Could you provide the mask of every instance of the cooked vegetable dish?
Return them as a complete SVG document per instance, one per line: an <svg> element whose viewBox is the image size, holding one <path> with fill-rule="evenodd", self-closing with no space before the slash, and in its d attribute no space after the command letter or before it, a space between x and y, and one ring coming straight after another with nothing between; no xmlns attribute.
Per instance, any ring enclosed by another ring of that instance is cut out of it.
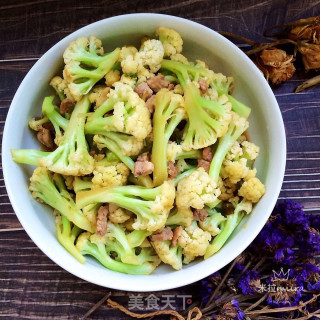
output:
<svg viewBox="0 0 320 320"><path fill-rule="evenodd" d="M142 37L140 48L125 46L105 54L101 41L95 37L80 38L70 43L63 55L65 65L62 77L56 76L49 82L55 91L55 95L45 97L42 106L42 116L29 120L29 127L33 130L42 146L41 150L11 149L14 162L36 166L30 181L30 190L35 200L53 207L56 219L57 237L62 246L81 263L86 262L85 255L92 256L108 269L129 274L140 275L150 274L162 261L177 270L199 257L209 258L220 250L245 215L250 214L253 204L258 202L265 192L264 184L256 177L257 171L254 167L254 162L259 153L259 147L247 140L248 119L251 109L231 96L234 79L211 70L205 62L198 60L191 62L182 54L183 40L175 30L159 27L153 37Z"/></svg>

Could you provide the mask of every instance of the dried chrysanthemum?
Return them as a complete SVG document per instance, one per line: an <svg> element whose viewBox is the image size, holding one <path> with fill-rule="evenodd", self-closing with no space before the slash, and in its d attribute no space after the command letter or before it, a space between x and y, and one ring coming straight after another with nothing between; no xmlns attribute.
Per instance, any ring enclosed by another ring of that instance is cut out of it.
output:
<svg viewBox="0 0 320 320"><path fill-rule="evenodd" d="M276 41L272 43L259 43L238 35L231 33L227 32L219 31L219 33L227 37L231 37L237 39L250 45L253 49L246 51L246 54L253 57L252 60L260 70L269 82L277 86L291 78L295 72L295 67L293 63L295 60L293 55L289 55L283 50L277 48L277 46L287 44L291 44L296 45L296 42L290 39L283 39Z"/></svg>
<svg viewBox="0 0 320 320"><path fill-rule="evenodd" d="M320 17L310 17L312 18L298 20L298 21L294 22L291 26L287 27L288 31L288 38L292 39L293 40L309 40L315 43L319 43L320 41Z"/></svg>
<svg viewBox="0 0 320 320"><path fill-rule="evenodd" d="M268 81L269 80L273 85L278 85L287 80L291 78L296 70L293 64L294 59L292 55L288 55L285 51L277 48L271 47L272 48L265 49L261 51L256 54L256 58L254 61L257 66L262 72Z"/></svg>
<svg viewBox="0 0 320 320"><path fill-rule="evenodd" d="M267 29L264 34L268 37L287 38L294 40L306 40L310 41L314 43L320 43L320 17L318 16L316 17L312 17L305 19L301 19L288 24L279 25L273 26ZM268 33L272 30L279 30L273 33Z"/></svg>
<svg viewBox="0 0 320 320"><path fill-rule="evenodd" d="M306 70L320 70L320 45L318 44L312 44L305 41L298 43L298 50L301 54L303 63Z"/></svg>

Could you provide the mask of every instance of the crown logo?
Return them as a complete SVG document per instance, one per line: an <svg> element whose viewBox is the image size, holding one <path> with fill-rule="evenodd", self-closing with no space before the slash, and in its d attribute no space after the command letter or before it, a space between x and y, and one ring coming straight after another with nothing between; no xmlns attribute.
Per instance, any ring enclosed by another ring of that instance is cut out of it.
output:
<svg viewBox="0 0 320 320"><path fill-rule="evenodd" d="M288 280L289 276L290 269L287 270L287 272L284 272L283 268L281 268L279 273L274 270L272 270L274 275L274 279L272 280Z"/></svg>

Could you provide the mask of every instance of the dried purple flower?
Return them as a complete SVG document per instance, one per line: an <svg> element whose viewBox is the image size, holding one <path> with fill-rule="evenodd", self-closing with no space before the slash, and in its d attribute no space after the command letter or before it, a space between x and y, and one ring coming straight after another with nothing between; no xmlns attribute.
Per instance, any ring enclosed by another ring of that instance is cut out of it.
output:
<svg viewBox="0 0 320 320"><path fill-rule="evenodd" d="M301 292L305 289L301 284L301 281L298 279L297 281L297 273L292 269L287 269L289 270L285 273L282 272L278 274L274 273L274 275L266 279L268 285L268 289L267 304L277 307L284 307L297 306L302 296Z"/></svg>
<svg viewBox="0 0 320 320"><path fill-rule="evenodd" d="M221 280L221 276L219 272L216 272L212 274L205 279L201 281L200 296L202 299L203 303L207 303L214 288L218 286L218 285Z"/></svg>
<svg viewBox="0 0 320 320"><path fill-rule="evenodd" d="M240 278L238 283L238 287L244 295L252 295L257 292L260 288L261 284L259 275L257 271L253 271L247 270Z"/></svg>
<svg viewBox="0 0 320 320"><path fill-rule="evenodd" d="M239 302L235 299L234 299L229 302L223 305L223 307L220 314L216 315L214 314L212 315L214 319L219 320L241 320L245 317L243 312L240 308L239 306Z"/></svg>
<svg viewBox="0 0 320 320"><path fill-rule="evenodd" d="M305 263L295 272L299 275L297 275L297 282L300 286L301 285L305 284L307 289L307 290L311 291L315 290L316 291L320 291L320 270L319 265L316 265L312 263Z"/></svg>

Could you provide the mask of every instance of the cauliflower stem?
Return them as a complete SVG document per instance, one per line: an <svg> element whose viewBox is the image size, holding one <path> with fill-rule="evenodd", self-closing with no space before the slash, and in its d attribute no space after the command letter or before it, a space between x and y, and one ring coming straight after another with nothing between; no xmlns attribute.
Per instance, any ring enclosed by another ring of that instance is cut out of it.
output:
<svg viewBox="0 0 320 320"><path fill-rule="evenodd" d="M161 185L164 181L168 179L167 158L167 148L168 142L174 130L184 117L183 102L182 97L166 90L162 90L157 93L155 100L155 111L153 119L153 137L152 160L154 165L153 180L155 186Z"/></svg>
<svg viewBox="0 0 320 320"><path fill-rule="evenodd" d="M162 227L165 223L170 210L173 205L175 194L174 186L173 183L165 181L164 184L156 188L150 189L137 186L130 186L130 185L111 188L99 188L88 191L79 192L76 196L76 205L78 209L80 209L92 203L113 203L136 214L137 218L133 225L134 229L141 230L155 231Z"/></svg>
<svg viewBox="0 0 320 320"><path fill-rule="evenodd" d="M248 123L245 119L240 117L234 113L230 124L228 130L224 136L219 139L218 145L211 163L209 172L209 176L216 181L218 181L219 175L221 169L222 163L226 155L234 143L248 127Z"/></svg>
<svg viewBox="0 0 320 320"><path fill-rule="evenodd" d="M76 209L76 205L71 197L64 184L63 179L60 175L54 174L54 175L44 168L40 167L36 168L33 174L30 179L31 184L29 188L31 192L33 197L37 200L45 203L52 207L58 211L70 221L80 228L89 231L93 232L93 227L88 220L80 210Z"/></svg>
<svg viewBox="0 0 320 320"><path fill-rule="evenodd" d="M84 233L79 236L76 245L77 249L84 255L88 255L92 256L96 259L105 267L111 270L123 273L134 275L146 275L151 273L157 266L159 262L145 262L140 265L134 265L121 262L114 259L110 257L106 249L105 244L101 243L94 243L90 241L90 233Z"/></svg>
<svg viewBox="0 0 320 320"><path fill-rule="evenodd" d="M12 149L11 151L13 159L18 162L35 164L34 158L37 152L39 156L38 161L38 166L44 167L54 172L69 175L84 175L92 173L94 166L94 160L89 154L87 144L84 133L84 128L85 118L83 114L87 112L90 106L90 104L87 96L80 100L76 105L69 121L68 125L62 138L59 146L55 151L44 154L34 150L30 149L23 150L19 149ZM30 157L32 161L28 161L29 156ZM19 160L24 160L23 162Z"/></svg>
<svg viewBox="0 0 320 320"><path fill-rule="evenodd" d="M71 224L69 220L64 216L58 216L56 225L57 231L57 237L60 244L75 258L81 263L85 263L86 259L83 256L75 246L75 241L78 236L82 231L79 227L75 226L71 227Z"/></svg>

